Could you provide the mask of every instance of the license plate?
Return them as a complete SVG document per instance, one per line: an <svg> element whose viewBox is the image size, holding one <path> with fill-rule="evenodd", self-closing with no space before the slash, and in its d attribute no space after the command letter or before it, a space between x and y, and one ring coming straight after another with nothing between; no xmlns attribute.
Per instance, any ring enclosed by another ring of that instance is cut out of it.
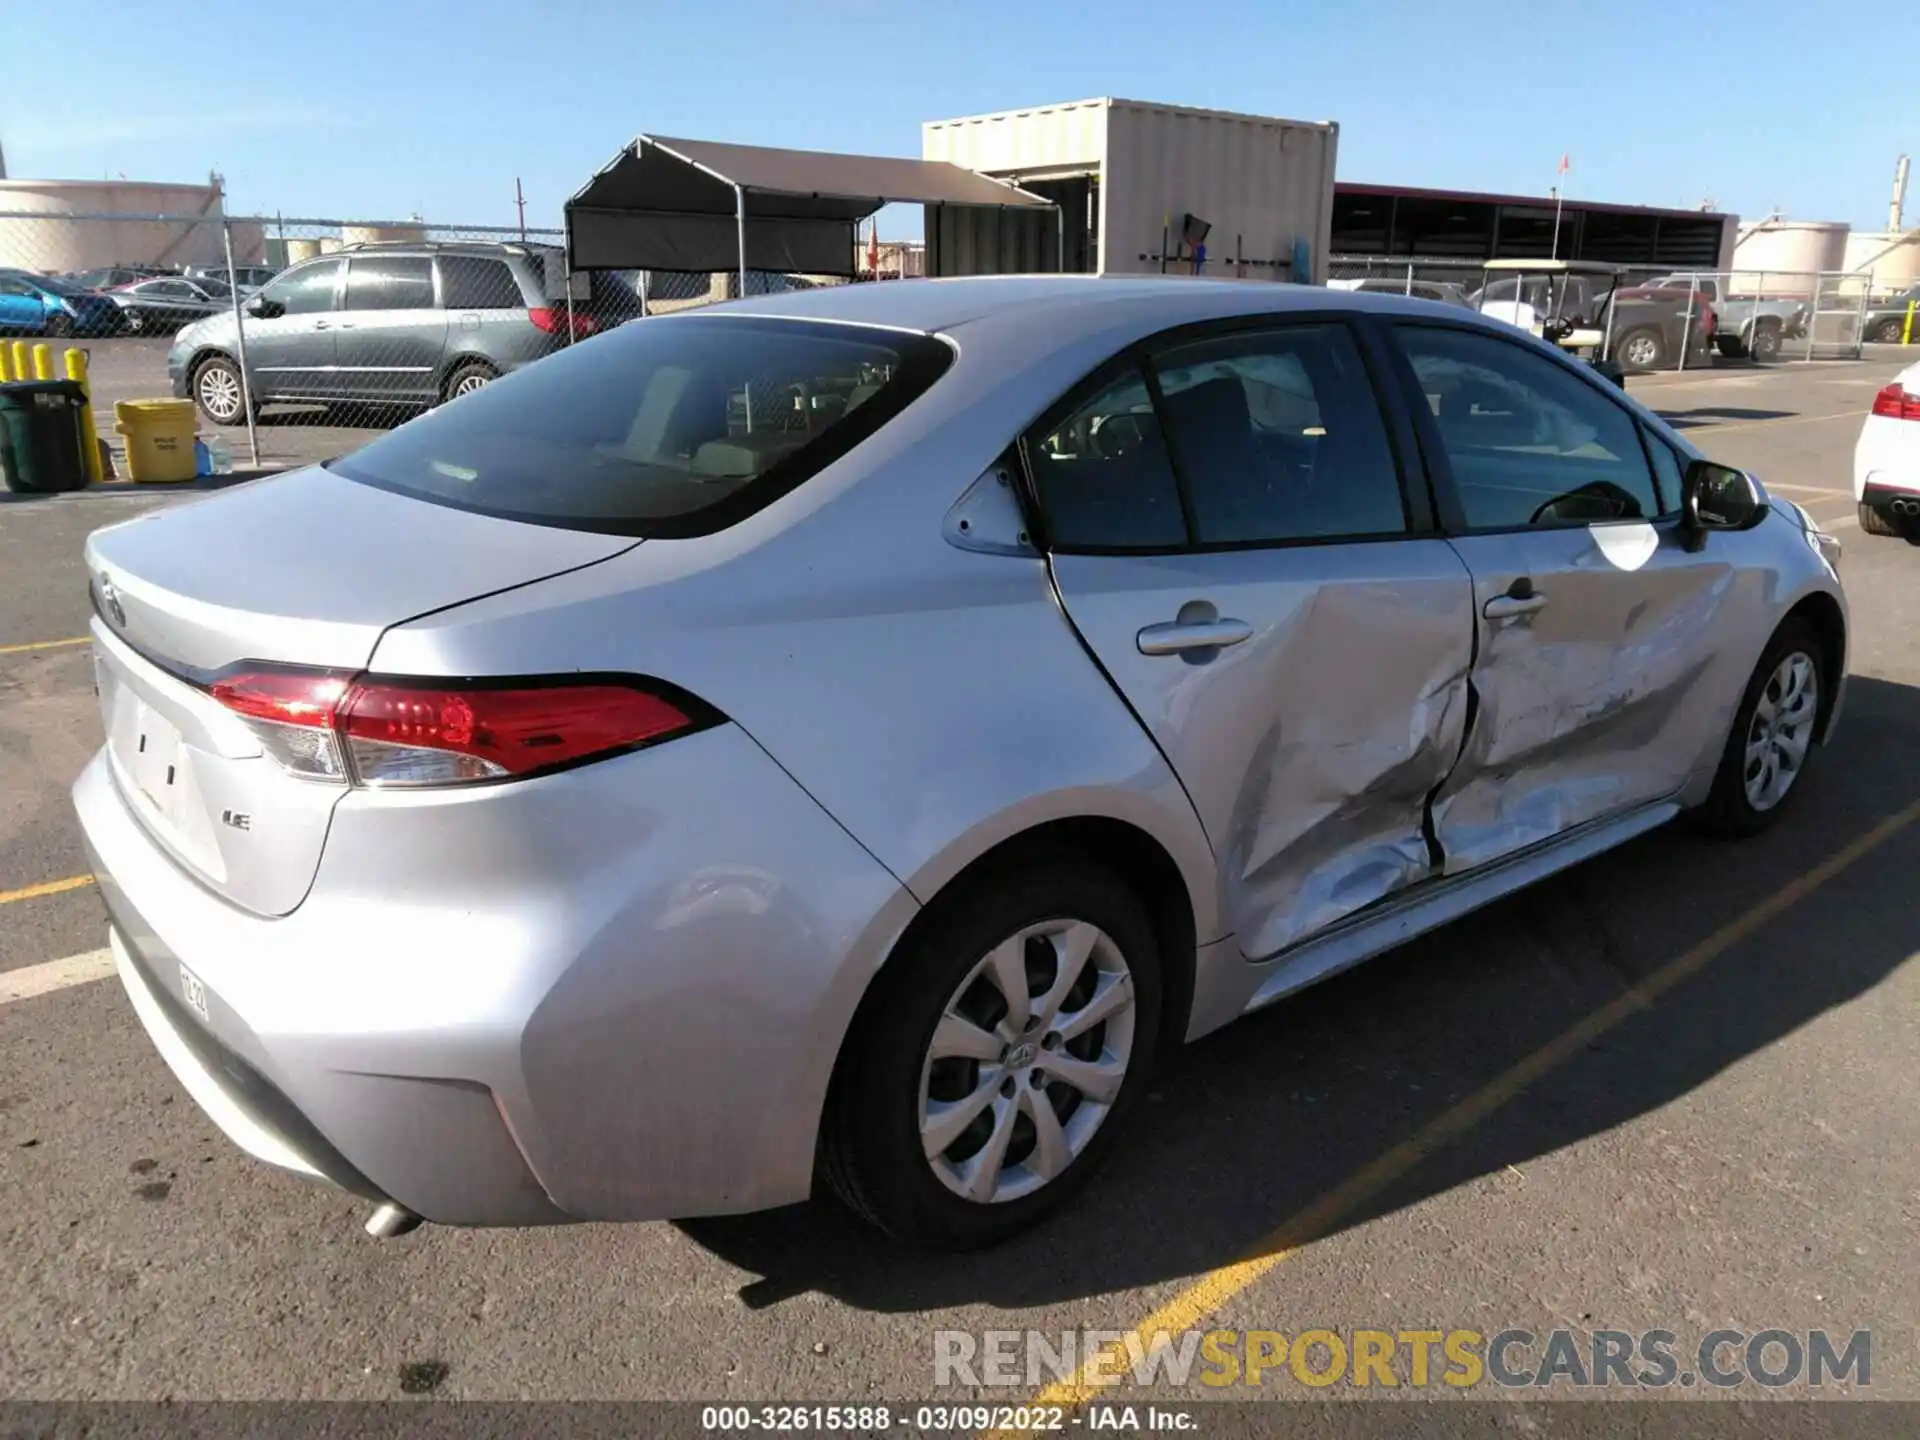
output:
<svg viewBox="0 0 1920 1440"><path fill-rule="evenodd" d="M210 1022L207 992L203 981L182 963L179 967L180 986L184 1000L204 1021Z"/></svg>

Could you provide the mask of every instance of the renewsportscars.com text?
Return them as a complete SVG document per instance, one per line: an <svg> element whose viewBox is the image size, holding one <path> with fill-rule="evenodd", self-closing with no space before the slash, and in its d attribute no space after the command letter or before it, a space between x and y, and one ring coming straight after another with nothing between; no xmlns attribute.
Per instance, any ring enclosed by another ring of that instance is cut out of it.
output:
<svg viewBox="0 0 1920 1440"><path fill-rule="evenodd" d="M935 1387L1033 1388L1075 1379L1094 1385L1249 1387L1295 1384L1317 1389L1340 1384L1362 1388L1482 1387L1652 1390L1695 1387L1871 1385L1871 1331L1715 1330L1690 1343L1669 1330L1528 1330L1313 1328L1290 1332L1274 1330L1156 1332L1149 1337L1119 1331L935 1331L933 1341Z"/></svg>

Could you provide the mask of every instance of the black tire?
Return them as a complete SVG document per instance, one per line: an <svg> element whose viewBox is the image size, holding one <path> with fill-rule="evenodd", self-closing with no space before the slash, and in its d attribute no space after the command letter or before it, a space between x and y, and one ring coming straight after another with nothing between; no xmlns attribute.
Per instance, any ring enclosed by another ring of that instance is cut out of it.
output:
<svg viewBox="0 0 1920 1440"><path fill-rule="evenodd" d="M1890 520L1878 510L1862 502L1858 507L1858 517L1861 528L1866 534L1883 537L1898 538L1900 533Z"/></svg>
<svg viewBox="0 0 1920 1440"><path fill-rule="evenodd" d="M1868 338L1876 343L1900 344L1905 330L1905 323L1902 319L1891 318L1876 322Z"/></svg>
<svg viewBox="0 0 1920 1440"><path fill-rule="evenodd" d="M444 400L449 401L486 385L499 378L499 372L492 366L482 361L468 361L457 366L448 376L444 390Z"/></svg>
<svg viewBox="0 0 1920 1440"><path fill-rule="evenodd" d="M1715 347L1721 356L1732 359L1746 358L1748 351L1745 341L1738 334L1728 334L1715 336Z"/></svg>
<svg viewBox="0 0 1920 1440"><path fill-rule="evenodd" d="M193 369L191 391L197 408L210 423L221 426L236 426L246 423L245 402L246 394L237 362L224 355L215 354L200 361Z"/></svg>
<svg viewBox="0 0 1920 1440"><path fill-rule="evenodd" d="M54 338L67 338L73 334L73 319L62 312L48 317L45 324L45 335Z"/></svg>
<svg viewBox="0 0 1920 1440"><path fill-rule="evenodd" d="M819 1165L824 1179L852 1210L898 1240L929 1249L960 1251L995 1244L1030 1226L1063 1204L1086 1182L1116 1142L1129 1112L1152 1078L1161 1017L1162 973L1155 929L1138 895L1104 868L1078 860L995 870L938 899L876 982L853 1023L840 1059L822 1125ZM1121 1089L1077 1156L1036 1191L994 1203L971 1201L946 1186L924 1152L919 1128L921 1088L936 1025L969 972L1000 943L1032 925L1065 918L1089 922L1111 938L1131 975L1134 1001L1132 1047Z"/></svg>
<svg viewBox="0 0 1920 1440"><path fill-rule="evenodd" d="M1666 363L1668 347L1665 338L1657 328L1640 327L1628 331L1613 341L1614 359L1627 371L1657 370Z"/></svg>
<svg viewBox="0 0 1920 1440"><path fill-rule="evenodd" d="M1805 774L1819 748L1812 738L1832 697L1825 649L1812 625L1799 618L1788 618L1775 633L1758 662L1735 715L1708 800L1691 815L1697 829L1724 838L1744 838L1756 835L1773 825L1805 787ZM1817 684L1815 709L1800 722L1808 727L1806 752L1785 793L1764 808L1758 808L1749 797L1746 753L1762 697L1777 689L1776 672L1794 655L1804 656L1812 665Z"/></svg>
<svg viewBox="0 0 1920 1440"><path fill-rule="evenodd" d="M141 334L149 327L146 318L138 309L128 308L122 312L124 327L129 334Z"/></svg>
<svg viewBox="0 0 1920 1440"><path fill-rule="evenodd" d="M1783 340L1779 326L1763 324L1758 327L1753 334L1750 348L1753 359L1762 363L1771 363L1777 360L1781 352Z"/></svg>

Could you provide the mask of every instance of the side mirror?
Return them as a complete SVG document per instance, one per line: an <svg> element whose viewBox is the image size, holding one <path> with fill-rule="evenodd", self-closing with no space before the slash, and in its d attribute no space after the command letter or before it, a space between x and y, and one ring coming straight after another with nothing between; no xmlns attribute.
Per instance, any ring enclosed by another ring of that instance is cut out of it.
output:
<svg viewBox="0 0 1920 1440"><path fill-rule="evenodd" d="M256 296L245 307L247 313L256 319L267 319L278 318L285 313L283 305L276 301Z"/></svg>
<svg viewBox="0 0 1920 1440"><path fill-rule="evenodd" d="M1624 390L1626 386L1626 373L1623 368L1617 361L1610 359L1596 359L1591 362L1593 368L1600 376Z"/></svg>
<svg viewBox="0 0 1920 1440"><path fill-rule="evenodd" d="M1733 531L1749 529L1761 522L1769 506L1760 485L1744 471L1703 459L1691 462L1683 477L1681 503L1684 533L1689 551L1703 547L1708 532L1718 530Z"/></svg>

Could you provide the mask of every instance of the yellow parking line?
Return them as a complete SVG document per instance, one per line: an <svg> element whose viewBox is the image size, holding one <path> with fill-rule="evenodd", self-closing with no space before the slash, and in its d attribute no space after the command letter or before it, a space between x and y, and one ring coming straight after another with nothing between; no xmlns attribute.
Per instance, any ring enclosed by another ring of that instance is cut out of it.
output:
<svg viewBox="0 0 1920 1440"><path fill-rule="evenodd" d="M78 875L7 891L0 891L0 905L38 898L86 887L94 883L93 875Z"/></svg>
<svg viewBox="0 0 1920 1440"><path fill-rule="evenodd" d="M1154 1334L1194 1328L1287 1259L1296 1250L1325 1235L1344 1218L1596 1040L1871 853L1920 818L1919 800L1883 821L1583 1019L1356 1172L1283 1223L1241 1259L1203 1275L1140 1322L1124 1340L1087 1359L1070 1379L1052 1385L1034 1397L1036 1406L1080 1406L1100 1392L1100 1384L1089 1377L1097 1371L1124 1374L1130 1347L1150 1345Z"/></svg>
<svg viewBox="0 0 1920 1440"><path fill-rule="evenodd" d="M38 651L75 646L89 643L90 637L82 636L56 640L0 645L0 655Z"/></svg>

